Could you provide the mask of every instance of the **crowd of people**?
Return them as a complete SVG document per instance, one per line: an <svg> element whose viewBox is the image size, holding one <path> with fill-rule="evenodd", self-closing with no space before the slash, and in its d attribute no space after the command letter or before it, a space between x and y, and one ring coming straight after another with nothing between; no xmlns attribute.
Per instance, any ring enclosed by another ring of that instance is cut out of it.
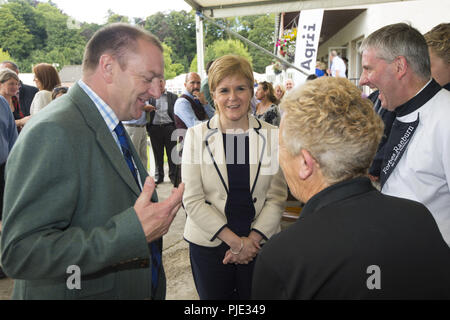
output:
<svg viewBox="0 0 450 320"><path fill-rule="evenodd" d="M345 61L333 51L330 56L331 69L315 75L296 88L291 78L283 85L255 81L251 64L243 57L228 54L210 62L204 82L195 71L186 75L185 90L180 98L165 89L163 46L154 35L139 28L118 22L98 30L87 45L83 61L83 77L69 90L62 86L53 66L41 63L34 68L36 90L19 82L17 65L5 60L0 71L1 143L3 219L1 227L1 267L14 281L13 299L166 299L166 278L162 261L162 239L182 205L187 215L183 238L189 243L190 264L197 291L201 300L294 299L450 299L450 130L449 55L450 24L441 24L423 36L410 25L402 23L385 26L369 35L361 45L362 69L360 84L377 91L369 100L346 77ZM289 192L304 205L299 220L283 232L279 226ZM159 202L156 187L164 181L164 152L169 160L169 177L174 189L168 199ZM147 133L151 140L156 164L154 180L147 173ZM76 265L82 275L79 289L67 286L68 268Z"/></svg>

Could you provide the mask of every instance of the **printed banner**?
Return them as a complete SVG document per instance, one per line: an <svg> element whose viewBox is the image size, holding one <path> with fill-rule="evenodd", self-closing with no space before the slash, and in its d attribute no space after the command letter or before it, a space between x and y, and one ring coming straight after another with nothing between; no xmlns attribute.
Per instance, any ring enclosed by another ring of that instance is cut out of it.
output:
<svg viewBox="0 0 450 320"><path fill-rule="evenodd" d="M298 28L295 62L295 66L301 69L308 75L315 73L318 49L324 13L324 9L319 9L315 10L301 10ZM305 79L306 75L301 78ZM302 76L299 72L296 73Z"/></svg>

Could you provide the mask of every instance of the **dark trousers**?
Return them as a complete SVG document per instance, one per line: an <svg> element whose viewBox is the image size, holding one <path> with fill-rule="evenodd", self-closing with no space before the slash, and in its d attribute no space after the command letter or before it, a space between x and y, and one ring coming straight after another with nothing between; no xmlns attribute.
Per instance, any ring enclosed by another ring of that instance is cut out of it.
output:
<svg viewBox="0 0 450 320"><path fill-rule="evenodd" d="M176 146L177 142L172 140L172 134L175 129L175 124L170 124L168 125L154 125L148 126L147 130L152 144L153 152L155 160L156 169L155 170L155 179L161 182L164 178L164 151L165 149L168 157L169 171L169 177L173 184L175 183L176 173L176 167L172 159L172 153Z"/></svg>
<svg viewBox="0 0 450 320"><path fill-rule="evenodd" d="M201 300L249 300L251 297L251 288L254 265L254 261L248 265L236 265L232 264L224 265L222 262L229 247L224 243L218 247L214 248L209 248L200 246L190 243L190 262L197 291Z"/></svg>
<svg viewBox="0 0 450 320"><path fill-rule="evenodd" d="M6 163L5 163L0 166L0 221L2 220L3 206L3 200L5 185L5 167Z"/></svg>

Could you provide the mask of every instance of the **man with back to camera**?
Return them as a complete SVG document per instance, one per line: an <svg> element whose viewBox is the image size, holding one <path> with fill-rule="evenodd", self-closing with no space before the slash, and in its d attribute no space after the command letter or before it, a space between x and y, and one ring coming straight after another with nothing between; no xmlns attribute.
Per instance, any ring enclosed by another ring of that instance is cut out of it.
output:
<svg viewBox="0 0 450 320"><path fill-rule="evenodd" d="M13 299L165 299L165 275L161 260L161 237L166 234L180 206L184 185L180 185L165 202L157 203L154 180L150 178L121 122L139 118L147 101L160 95L159 80L164 75L163 50L159 40L147 31L124 24L112 24L99 30L88 43L83 62L83 78L65 95L53 102L54 107L46 109L32 118L17 142L7 166L3 229L1 237L1 258L5 273L15 279ZM78 270L82 280L78 289L69 284L70 270Z"/></svg>
<svg viewBox="0 0 450 320"><path fill-rule="evenodd" d="M447 122L450 117L450 92L444 89L431 77L430 64L427 43L419 31L404 23L400 23L386 26L376 31L363 41L361 47L363 72L359 84L379 89L379 97L382 108L395 112L396 116L387 141L384 146L384 157L381 167L380 182L384 194L410 199L423 203L433 215L446 242L450 245L450 127Z"/></svg>
<svg viewBox="0 0 450 320"><path fill-rule="evenodd" d="M373 187L367 173L383 132L383 122L374 111L370 101L361 97L361 91L347 79L324 77L306 83L283 100L281 107L284 112L280 128L280 164L292 194L305 205L297 222L268 241L262 249L256 262L252 288L252 298L259 300L283 299L287 300L368 299L450 299L450 251L429 211L419 202L384 195Z"/></svg>

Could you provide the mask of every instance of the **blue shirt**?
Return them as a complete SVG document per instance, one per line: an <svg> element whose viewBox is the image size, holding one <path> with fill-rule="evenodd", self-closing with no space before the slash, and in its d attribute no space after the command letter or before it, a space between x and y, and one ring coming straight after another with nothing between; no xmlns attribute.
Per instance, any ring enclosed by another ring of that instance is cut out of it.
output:
<svg viewBox="0 0 450 320"><path fill-rule="evenodd" d="M80 86L91 99L94 103L100 113L112 135L115 140L121 154L123 155L121 146L117 135L114 131L120 121L111 107L104 102L90 87L81 80L79 80L78 83ZM136 170L141 190L142 190L142 183L140 175L134 159L132 159ZM143 114L145 115L145 111Z"/></svg>
<svg viewBox="0 0 450 320"><path fill-rule="evenodd" d="M176 102L174 108L174 112L184 123L188 128L192 127L201 122L196 116L192 108L191 104L188 100L183 98L176 99ZM215 112L214 108L207 104L203 106L210 120L214 116ZM190 97L195 100L199 100L189 93L190 92L185 91L183 94Z"/></svg>
<svg viewBox="0 0 450 320"><path fill-rule="evenodd" d="M146 117L146 113L147 112L143 111L141 116L140 118L136 120L125 121L121 122L125 125L146 125L147 122Z"/></svg>
<svg viewBox="0 0 450 320"><path fill-rule="evenodd" d="M10 109L9 104L6 99L2 96L0 96L0 164L4 164L12 148L18 137L18 133L14 118Z"/></svg>

